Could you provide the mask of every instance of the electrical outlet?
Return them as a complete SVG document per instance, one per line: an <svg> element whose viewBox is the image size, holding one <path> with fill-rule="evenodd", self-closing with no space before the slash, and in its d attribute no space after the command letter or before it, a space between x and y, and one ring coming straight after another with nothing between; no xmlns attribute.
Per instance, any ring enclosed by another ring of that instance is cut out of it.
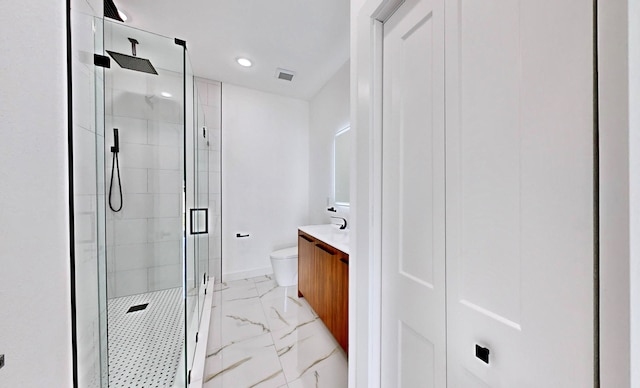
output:
<svg viewBox="0 0 640 388"><path fill-rule="evenodd" d="M2 354L0 356L0 370L3 366L4 368L5 362L5 356L6 355Z"/></svg>

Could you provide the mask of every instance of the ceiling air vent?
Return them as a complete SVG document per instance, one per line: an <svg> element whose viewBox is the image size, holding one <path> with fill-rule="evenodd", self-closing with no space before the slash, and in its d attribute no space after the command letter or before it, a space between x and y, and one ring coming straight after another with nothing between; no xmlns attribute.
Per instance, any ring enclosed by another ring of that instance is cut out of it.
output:
<svg viewBox="0 0 640 388"><path fill-rule="evenodd" d="M287 81L292 81L293 78L295 74L295 72L279 68L276 71L276 78L279 79Z"/></svg>

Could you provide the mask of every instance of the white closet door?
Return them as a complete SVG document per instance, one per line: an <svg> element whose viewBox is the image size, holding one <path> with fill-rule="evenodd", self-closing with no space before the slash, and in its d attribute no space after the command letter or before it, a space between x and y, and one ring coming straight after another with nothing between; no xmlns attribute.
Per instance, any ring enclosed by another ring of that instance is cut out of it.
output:
<svg viewBox="0 0 640 388"><path fill-rule="evenodd" d="M593 201L592 20L591 2L563 0L460 0L447 2L447 113L446 117L447 245L448 383L451 388L540 388L593 387ZM476 356L475 345L489 350L488 364Z"/></svg>
<svg viewBox="0 0 640 388"><path fill-rule="evenodd" d="M384 25L383 142L382 249L382 368L381 375L383 387L444 387L446 383L445 281L444 93L444 7L442 0L407 0Z"/></svg>

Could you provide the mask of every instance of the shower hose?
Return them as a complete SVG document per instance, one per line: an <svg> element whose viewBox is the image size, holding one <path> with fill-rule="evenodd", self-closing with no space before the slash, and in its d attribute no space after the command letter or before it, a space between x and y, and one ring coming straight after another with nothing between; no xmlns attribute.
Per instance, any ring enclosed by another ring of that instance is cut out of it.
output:
<svg viewBox="0 0 640 388"><path fill-rule="evenodd" d="M114 127L114 146L110 148L113 154L109 191L109 205L110 209L114 212L118 212L122 209L123 201L121 181L119 167L119 162L118 158L119 148L118 129ZM118 183L119 195L119 206L117 209L113 207L112 200L112 195L114 179L114 170L116 171Z"/></svg>

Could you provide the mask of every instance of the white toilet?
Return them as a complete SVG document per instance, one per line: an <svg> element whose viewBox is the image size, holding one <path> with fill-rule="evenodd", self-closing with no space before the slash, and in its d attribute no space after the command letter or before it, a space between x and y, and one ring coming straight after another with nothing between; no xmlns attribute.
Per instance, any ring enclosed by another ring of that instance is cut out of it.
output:
<svg viewBox="0 0 640 388"><path fill-rule="evenodd" d="M270 256L276 282L279 286L284 287L296 285L298 280L298 250L297 245L293 247L287 248L272 252Z"/></svg>

